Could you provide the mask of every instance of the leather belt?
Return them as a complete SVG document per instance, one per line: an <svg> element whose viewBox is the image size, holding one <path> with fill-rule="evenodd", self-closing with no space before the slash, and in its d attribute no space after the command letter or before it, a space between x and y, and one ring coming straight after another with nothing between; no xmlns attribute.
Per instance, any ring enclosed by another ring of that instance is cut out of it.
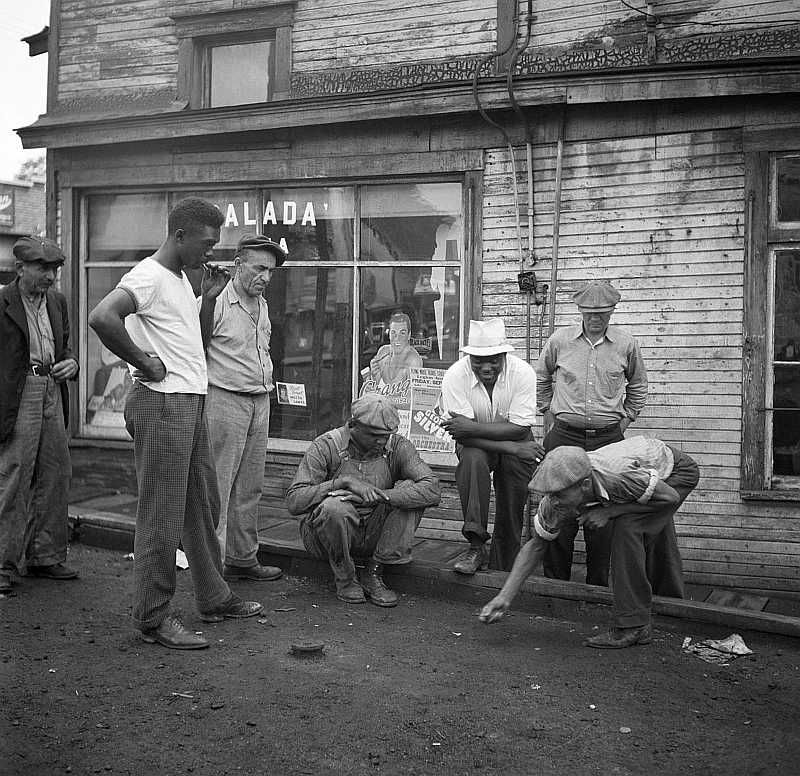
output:
<svg viewBox="0 0 800 776"><path fill-rule="evenodd" d="M29 373L36 376L49 376L52 370L52 365L48 364L43 365L41 364L29 364Z"/></svg>
<svg viewBox="0 0 800 776"><path fill-rule="evenodd" d="M600 434L609 433L618 429L621 421L619 421L600 428L583 428L571 425L557 418L555 420L556 425L569 430L577 434L582 434L588 437L594 437Z"/></svg>

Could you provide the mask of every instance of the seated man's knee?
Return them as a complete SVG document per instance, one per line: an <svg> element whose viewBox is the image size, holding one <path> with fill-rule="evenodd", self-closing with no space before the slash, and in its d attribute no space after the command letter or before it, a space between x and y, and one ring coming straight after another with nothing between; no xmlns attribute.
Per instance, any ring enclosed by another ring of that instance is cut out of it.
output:
<svg viewBox="0 0 800 776"><path fill-rule="evenodd" d="M314 524L319 528L326 525L333 524L335 525L344 524L352 520L355 514L355 510L351 503L343 501L336 497L327 497L319 506L314 517Z"/></svg>

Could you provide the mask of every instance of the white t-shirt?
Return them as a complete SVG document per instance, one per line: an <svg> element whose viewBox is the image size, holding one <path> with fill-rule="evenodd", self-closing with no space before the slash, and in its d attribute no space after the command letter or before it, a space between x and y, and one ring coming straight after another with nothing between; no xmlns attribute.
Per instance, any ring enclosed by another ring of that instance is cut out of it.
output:
<svg viewBox="0 0 800 776"><path fill-rule="evenodd" d="M166 378L159 383L135 378L154 391L170 393L206 394L208 380L197 306L191 284L183 272L179 277L148 256L121 278L117 287L129 293L136 303L136 312L125 319L126 330L135 344L147 353L157 355L166 366ZM129 369L133 377L134 366Z"/></svg>

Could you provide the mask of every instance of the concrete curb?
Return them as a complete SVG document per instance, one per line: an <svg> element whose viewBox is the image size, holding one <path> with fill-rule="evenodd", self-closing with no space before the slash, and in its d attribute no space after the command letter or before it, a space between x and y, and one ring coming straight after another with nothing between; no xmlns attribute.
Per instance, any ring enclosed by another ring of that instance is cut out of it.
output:
<svg viewBox="0 0 800 776"><path fill-rule="evenodd" d="M493 571L478 572L472 577L461 576L432 562L416 561L408 565L386 569L386 579L392 588L402 592L461 601L481 606L493 597L505 581L505 573ZM514 610L567 619L608 619L613 599L611 592L604 588L573 582L566 582L537 577L527 580L514 603ZM653 614L660 616L745 630L800 637L800 618L777 614L722 606L696 601L656 597L653 601ZM110 513L70 507L69 516L73 540L89 545L126 552L132 551L135 525L131 518ZM332 582L328 564L310 557L304 550L293 545L276 542L262 542L259 554L261 562L281 566L287 575L308 577L324 582Z"/></svg>

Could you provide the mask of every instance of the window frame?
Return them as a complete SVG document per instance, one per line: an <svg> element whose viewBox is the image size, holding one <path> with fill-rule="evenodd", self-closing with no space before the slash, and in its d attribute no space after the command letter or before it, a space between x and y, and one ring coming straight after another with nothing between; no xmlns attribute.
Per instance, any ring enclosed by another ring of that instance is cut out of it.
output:
<svg viewBox="0 0 800 776"><path fill-rule="evenodd" d="M249 181L245 183L209 183L199 186L182 186L156 185L144 187L88 187L75 191L77 238L76 287L79 303L80 374L74 415L76 437L82 440L129 441L124 429L115 434L110 426L94 427L85 421L89 398L88 335L87 331L89 276L92 269L117 268L128 272L138 261L91 261L89 255L88 209L90 197L127 194L164 194L168 204L172 198L204 188L219 191L238 191L244 187L258 191L261 198L270 189L301 189L343 186L354 188L354 255L347 261L325 262L326 267L345 266L353 269L353 308L357 315L360 308L360 271L364 268L410 266L431 267L430 261L363 261L360 256L360 193L363 187L398 184L457 183L461 185L463 252L459 262L460 270L458 346L463 345L469 319L480 316L480 251L479 214L474 211L475 203L480 201L481 175L471 170L434 175L392 176L358 179L318 179L311 181ZM352 381L352 396L358 396L360 341L357 327L353 324L351 345ZM271 437L268 444L270 450L280 452L303 452L310 443L306 440ZM317 267L321 263L308 260L297 260L297 267ZM423 454L426 459L436 464L445 454ZM258 207L263 211L263 200Z"/></svg>
<svg viewBox="0 0 800 776"><path fill-rule="evenodd" d="M772 420L773 365L775 257L780 250L800 250L800 229L795 221L782 225L777 220L777 159L800 155L800 129L785 128L779 131L749 131L744 136L745 187L744 316L743 320L742 439L740 477L740 495L743 499L800 501L800 477L775 477L773 473Z"/></svg>
<svg viewBox="0 0 800 776"><path fill-rule="evenodd" d="M186 102L191 109L210 109L207 96L210 90L207 62L209 49L217 45L228 45L237 42L273 41L273 76L270 80L270 102L289 99L290 93L291 59L291 37L294 20L295 0L281 0L281 2L265 2L264 7L200 13L181 10L181 4L176 2L170 14L178 41L178 99ZM247 108L264 103L246 103L239 106L219 106L220 109Z"/></svg>

